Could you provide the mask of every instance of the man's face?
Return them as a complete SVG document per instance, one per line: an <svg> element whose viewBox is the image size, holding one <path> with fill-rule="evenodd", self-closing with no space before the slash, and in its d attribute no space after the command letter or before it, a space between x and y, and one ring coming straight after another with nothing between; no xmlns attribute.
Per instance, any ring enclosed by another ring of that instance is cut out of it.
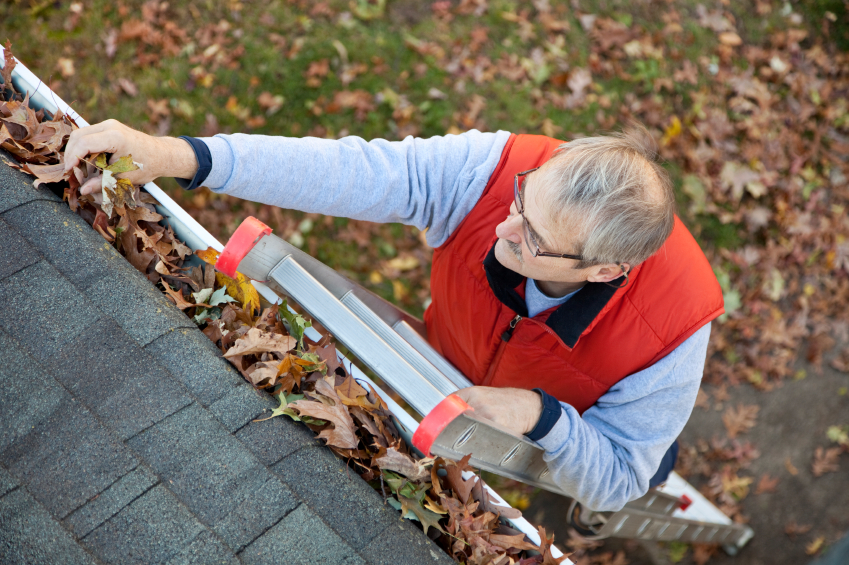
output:
<svg viewBox="0 0 849 565"><path fill-rule="evenodd" d="M571 259L548 257L534 257L529 248L536 250L535 244L526 241L522 218L514 202L510 209L510 215L496 227L496 234L499 238L495 250L497 260L506 267L524 276L540 281L571 284L586 282L594 267L579 270L574 268L576 261ZM568 220L556 221L549 212L548 202L552 202L546 187L535 181L535 173L531 173L526 177L522 195L525 217L541 250L556 253L576 253L574 242L578 235L574 224L570 226Z"/></svg>

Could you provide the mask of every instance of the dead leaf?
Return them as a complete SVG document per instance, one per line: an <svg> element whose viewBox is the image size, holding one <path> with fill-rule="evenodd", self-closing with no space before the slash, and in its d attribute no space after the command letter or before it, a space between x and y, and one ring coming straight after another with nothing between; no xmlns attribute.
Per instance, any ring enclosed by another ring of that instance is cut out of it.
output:
<svg viewBox="0 0 849 565"><path fill-rule="evenodd" d="M430 469L413 460L410 456L398 451L392 446L386 450L386 455L375 460L375 464L381 469L386 469L397 472L411 480L418 481L429 478L431 474Z"/></svg>
<svg viewBox="0 0 849 565"><path fill-rule="evenodd" d="M814 455L814 459L812 463L812 472L815 477L819 477L826 473L835 472L839 470L838 458L842 450L840 447L825 448L821 447L816 447Z"/></svg>
<svg viewBox="0 0 849 565"><path fill-rule="evenodd" d="M793 464L789 456L784 461L785 467L790 474L794 476L798 475L799 471L798 470Z"/></svg>
<svg viewBox="0 0 849 565"><path fill-rule="evenodd" d="M239 355L247 355L268 352L276 353L281 357L296 346L296 340L290 336L283 336L268 332L264 332L256 328L251 328L244 336L236 341L234 345L223 357L228 358Z"/></svg>
<svg viewBox="0 0 849 565"><path fill-rule="evenodd" d="M825 540L825 536L819 536L805 546L805 551L807 555L814 555L818 553L822 548L824 544Z"/></svg>
<svg viewBox="0 0 849 565"><path fill-rule="evenodd" d="M802 535L808 532L812 529L811 525L798 525L794 519L786 524L784 531L787 535L793 539L798 535Z"/></svg>
<svg viewBox="0 0 849 565"><path fill-rule="evenodd" d="M779 479L778 477L773 478L768 474L763 474L760 479L758 483L755 491L755 495L767 493L772 493L776 492Z"/></svg>
<svg viewBox="0 0 849 565"><path fill-rule="evenodd" d="M346 407L340 401L333 406L331 406L319 402L302 399L289 405L297 410L301 416L308 416L329 422L333 424L333 428L324 429L320 432L318 437L326 440L329 445L345 449L356 449L359 443L355 431L354 423Z"/></svg>
<svg viewBox="0 0 849 565"><path fill-rule="evenodd" d="M736 408L730 407L722 414L722 419L730 438L734 438L740 433L746 432L753 427L760 407L757 405L746 405L739 403Z"/></svg>

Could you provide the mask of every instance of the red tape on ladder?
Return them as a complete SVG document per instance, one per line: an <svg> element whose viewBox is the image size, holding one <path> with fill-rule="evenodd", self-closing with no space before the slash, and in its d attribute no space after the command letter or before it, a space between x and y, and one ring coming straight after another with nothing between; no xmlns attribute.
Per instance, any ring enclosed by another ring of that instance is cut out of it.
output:
<svg viewBox="0 0 849 565"><path fill-rule="evenodd" d="M236 272L239 264L258 242L264 236L272 233L272 229L254 217L247 217L231 237L219 257L215 265L217 270L231 278L236 278Z"/></svg>
<svg viewBox="0 0 849 565"><path fill-rule="evenodd" d="M412 441L414 446L427 456L431 456L430 449L437 437L456 417L465 412L474 410L458 396L452 394L445 398L424 417L413 436Z"/></svg>

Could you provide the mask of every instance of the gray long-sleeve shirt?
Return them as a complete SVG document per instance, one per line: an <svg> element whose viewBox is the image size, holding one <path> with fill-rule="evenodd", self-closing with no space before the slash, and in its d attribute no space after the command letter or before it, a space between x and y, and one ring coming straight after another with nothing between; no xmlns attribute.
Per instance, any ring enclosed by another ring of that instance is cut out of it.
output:
<svg viewBox="0 0 849 565"><path fill-rule="evenodd" d="M427 242L436 248L444 242L478 201L509 137L509 132L485 133L474 131L422 140L409 137L399 142L348 137L340 140L277 137L236 134L203 138L212 155L212 169L203 184L216 192L286 208L378 222L399 222L427 229ZM563 413L553 428L539 443L546 449L546 460L558 485L594 510L616 510L646 492L664 454L683 428L693 408L702 376L710 330L709 323L651 367L622 379L581 416L572 406L561 402Z"/></svg>

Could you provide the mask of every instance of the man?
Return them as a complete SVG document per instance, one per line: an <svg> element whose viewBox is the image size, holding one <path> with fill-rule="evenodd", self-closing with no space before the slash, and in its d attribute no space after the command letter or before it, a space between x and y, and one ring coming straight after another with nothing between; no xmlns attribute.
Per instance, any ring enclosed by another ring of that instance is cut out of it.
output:
<svg viewBox="0 0 849 565"><path fill-rule="evenodd" d="M350 137L341 140L301 139L235 134L203 139L150 137L112 120L73 132L64 155L68 169L89 153L132 154L145 168L125 175L137 184L172 175L188 190L202 184L217 192L284 207L381 222L397 221L428 229L427 242L435 248L432 273L432 303L425 315L430 342L477 385L458 392L479 414L541 443L554 480L584 505L595 510L616 510L666 479L678 448L673 443L692 412L704 364L711 320L723 312L721 292L708 263L690 234L675 216L671 182L655 160L654 141L642 128L617 136L580 139L567 144L545 137L471 131L461 135L391 142ZM100 190L97 179L81 187L84 193Z"/></svg>

